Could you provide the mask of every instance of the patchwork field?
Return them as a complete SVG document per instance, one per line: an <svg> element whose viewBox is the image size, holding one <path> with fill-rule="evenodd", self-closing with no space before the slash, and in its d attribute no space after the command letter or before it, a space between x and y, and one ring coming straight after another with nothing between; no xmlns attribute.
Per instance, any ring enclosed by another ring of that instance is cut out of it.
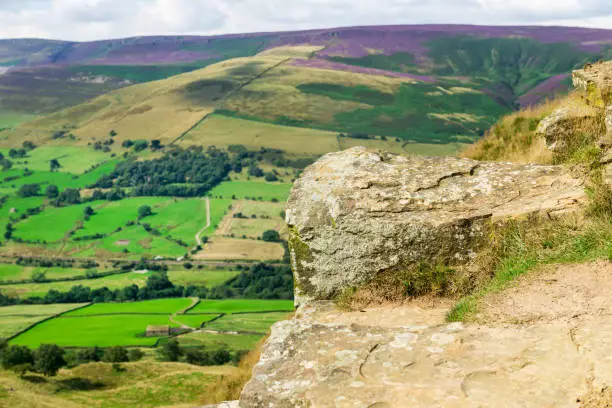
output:
<svg viewBox="0 0 612 408"><path fill-rule="evenodd" d="M284 253L284 247L279 243L267 242L252 240L215 237L205 246L204 250L194 255L194 259L207 260L244 260L267 261L282 260Z"/></svg>
<svg viewBox="0 0 612 408"><path fill-rule="evenodd" d="M59 305L27 305L0 307L0 339L10 337L32 325L51 316L61 313L83 306L82 304L63 304Z"/></svg>
<svg viewBox="0 0 612 408"><path fill-rule="evenodd" d="M166 325L177 327L183 324L195 328L218 317L222 313L227 314L204 328L217 331L242 331L254 334L222 336L211 333L205 333L192 341L193 333L187 334L187 341L180 338L182 342L206 342L226 346L233 350L248 350L276 321L284 319L293 308L292 301L256 300L238 299L234 300L202 301L186 315L171 316L184 310L193 304L193 300L188 298L177 298L135 302L93 304L42 323L19 335L10 343L35 347L45 343L51 343L66 347L154 346L160 338L143 336L148 325ZM26 320L20 322L12 320L15 315L24 314L27 309L21 306L15 309L0 307L0 320L6 317L12 334L17 324L26 325L31 322L30 317L38 317L28 315ZM63 309L56 307L48 309L47 316L70 308ZM42 306L35 306L30 313L42 313ZM224 345L223 339L230 339ZM233 313L253 313L247 315Z"/></svg>
<svg viewBox="0 0 612 408"><path fill-rule="evenodd" d="M81 174L93 167L107 161L112 160L110 154L97 151L92 148L87 148L72 146L41 146L28 152L27 157L20 159L13 160L14 167L19 168L27 168L31 170L42 171L49 171L50 167L49 162L55 158L61 166L59 171L63 173ZM9 149L0 149L1 153L8 157L8 153Z"/></svg>
<svg viewBox="0 0 612 408"><path fill-rule="evenodd" d="M230 299L228 300L203 300L194 308L189 311L188 314L207 313L225 313L248 312L261 312L284 311L291 311L295 308L292 300L259 300L237 299Z"/></svg>
<svg viewBox="0 0 612 408"><path fill-rule="evenodd" d="M44 274L46 278L51 280L64 279L78 277L84 277L88 270L87 269L52 267L34 267L11 264L0 264L0 282L12 281L14 282L31 280L35 274ZM104 272L106 268L96 268L96 272Z"/></svg>
<svg viewBox="0 0 612 408"><path fill-rule="evenodd" d="M241 199L254 199L266 201L270 201L275 200L279 202L284 202L288 199L292 184L286 183L269 183L254 181L232 181L222 183L210 191L210 196L215 197Z"/></svg>

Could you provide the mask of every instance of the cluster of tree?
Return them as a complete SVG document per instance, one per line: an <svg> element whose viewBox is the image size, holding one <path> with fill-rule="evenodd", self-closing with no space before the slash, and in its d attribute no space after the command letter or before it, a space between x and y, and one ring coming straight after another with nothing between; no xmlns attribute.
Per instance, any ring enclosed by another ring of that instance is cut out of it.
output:
<svg viewBox="0 0 612 408"><path fill-rule="evenodd" d="M151 141L150 146L148 140L138 140L134 141L130 140L126 140L122 143L122 147L128 149L133 148L134 152L139 152L144 150L150 147L151 151L155 151L163 148L160 140L155 139Z"/></svg>
<svg viewBox="0 0 612 408"><path fill-rule="evenodd" d="M5 341L0 344L0 362L3 368L15 371L22 376L29 372L34 372L42 374L46 376L56 376L59 369L67 365L67 363L64 357L65 351L57 345L51 344L44 344L34 351L25 346L17 346L19 345L8 346Z"/></svg>
<svg viewBox="0 0 612 408"><path fill-rule="evenodd" d="M22 346L17 345L9 346L6 341L0 341L0 365L5 369L11 370L23 376L28 372L38 373L47 376L55 376L62 367L75 367L79 365L94 362L122 363L139 361L145 355L138 349L132 349L128 350L122 347L113 347L102 349L97 347L77 350L66 350L54 344L44 344L35 350Z"/></svg>
<svg viewBox="0 0 612 408"><path fill-rule="evenodd" d="M262 238L261 239L266 242L282 242L282 240L280 235L278 231L274 230L267 230L262 234Z"/></svg>
<svg viewBox="0 0 612 408"><path fill-rule="evenodd" d="M146 269L156 272L149 276L145 285L141 287L134 285L112 290L107 287L93 289L81 285L75 286L65 292L51 289L43 297L21 298L8 297L0 292L0 306L23 304L83 303L90 302L100 303L133 301L166 298L189 297L197 296L203 298L215 299L236 298L263 299L293 299L293 278L289 265L275 266L261 263L250 267L237 276L227 282L213 288L192 285L188 286L176 285L171 282L167 273L167 266L141 263L121 266L127 270ZM157 270L152 269L156 266Z"/></svg>
<svg viewBox="0 0 612 408"><path fill-rule="evenodd" d="M20 149L12 148L11 148L8 153L9 157L13 158L14 159L23 158L27 157L28 150L24 148L18 148Z"/></svg>
<svg viewBox="0 0 612 408"><path fill-rule="evenodd" d="M72 259L39 258L32 258L18 257L16 261L16 265L26 266L30 266L48 268L56 267L67 268L76 268L87 269L96 268L100 266L98 263L92 260L79 261Z"/></svg>
<svg viewBox="0 0 612 408"><path fill-rule="evenodd" d="M235 298L264 299L293 299L293 278L291 270L288 265L277 266L261 263L251 267L232 279L220 285L213 288L204 296L212 299Z"/></svg>
<svg viewBox="0 0 612 408"><path fill-rule="evenodd" d="M212 147L205 151L200 147L191 147L186 149L175 148L165 153L163 157L157 159L139 162L134 160L130 160L120 163L111 174L103 176L94 184L94 188L110 188L114 186L129 188L134 188L132 195L146 196L151 195L170 195L185 196L188 189L190 195L196 193L203 194L226 178L231 168L228 154ZM186 183L197 186L189 188L175 185Z"/></svg>
<svg viewBox="0 0 612 408"><path fill-rule="evenodd" d="M289 167L299 169L303 169L314 162L315 158L309 158L289 159L285 157L285 153L284 150L267 148L262 147L260 150L249 150L243 145L235 144L237 145L229 145L228 150L232 157L232 165L235 170L239 167L240 171L244 168L256 163L267 163L279 167Z"/></svg>
<svg viewBox="0 0 612 408"><path fill-rule="evenodd" d="M201 349L188 348L182 348L176 339L170 339L157 349L158 355L161 361L174 362L183 361L189 364L203 366L220 365L224 365L232 361L238 362L244 353L236 353L233 357L229 350L222 348L210 351Z"/></svg>

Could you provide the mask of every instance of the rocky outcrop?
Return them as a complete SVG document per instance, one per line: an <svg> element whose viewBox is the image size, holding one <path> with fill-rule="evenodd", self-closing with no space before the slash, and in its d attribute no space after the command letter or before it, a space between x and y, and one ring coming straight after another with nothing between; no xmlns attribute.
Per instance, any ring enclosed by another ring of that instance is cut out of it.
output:
<svg viewBox="0 0 612 408"><path fill-rule="evenodd" d="M346 151L326 155L305 171L293 188L286 212L291 233L290 240L291 261L295 277L297 303L302 304L315 300L330 299L347 288L358 287L372 281L378 274L404 270L422 262L460 264L468 260L487 242L486 237L494 223L534 214L550 217L578 208L586 198L581 182L561 167L502 163L487 163L452 157L409 157L371 151L364 148L354 148Z"/></svg>
<svg viewBox="0 0 612 408"><path fill-rule="evenodd" d="M584 105L577 103L573 106L564 106L556 110L550 115L541 120L536 131L536 135L545 139L547 148L554 153L564 153L570 150L573 142L579 141L582 135L594 134L593 141L597 140L599 135L603 133L604 126L602 122L602 115L600 110L588 105Z"/></svg>
<svg viewBox="0 0 612 408"><path fill-rule="evenodd" d="M481 325L444 322L446 307L425 307L421 304L376 308L353 312L341 312L331 302L316 302L301 308L295 318L275 325L251 380L242 393L240 408L337 408L500 407L534 408L549 407L604 407L607 401L612 401L607 385L612 383L612 361L609 357L612 334L612 284L610 278L612 263L604 262L586 265L570 265L523 283L506 295L487 299Z"/></svg>

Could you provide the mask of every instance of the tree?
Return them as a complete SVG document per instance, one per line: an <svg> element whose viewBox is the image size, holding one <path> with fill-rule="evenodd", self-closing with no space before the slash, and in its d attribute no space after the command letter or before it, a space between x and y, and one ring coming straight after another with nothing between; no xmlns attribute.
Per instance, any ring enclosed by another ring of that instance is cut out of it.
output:
<svg viewBox="0 0 612 408"><path fill-rule="evenodd" d="M151 147L150 145L151 150L158 150L162 148L162 146L160 140L152 140L151 143Z"/></svg>
<svg viewBox="0 0 612 408"><path fill-rule="evenodd" d="M25 364L34 364L34 359L33 355L31 351L28 347L15 345L7 347L2 351L1 360L1 364L3 368L8 369L12 369L17 366Z"/></svg>
<svg viewBox="0 0 612 408"><path fill-rule="evenodd" d="M85 217L89 217L93 215L94 213L94 211L92 207L90 206L88 206L84 208L83 212Z"/></svg>
<svg viewBox="0 0 612 408"><path fill-rule="evenodd" d="M231 361L231 356L228 350L223 349L219 349L212 353L212 361L214 365L223 365Z"/></svg>
<svg viewBox="0 0 612 408"><path fill-rule="evenodd" d="M4 236L6 240L10 240L14 231L14 228L12 224L11 223L7 223L9 224L6 224L6 228L5 231Z"/></svg>
<svg viewBox="0 0 612 408"><path fill-rule="evenodd" d="M128 362L129 358L128 351L123 347L117 346L119 347L111 347L105 350L104 354L102 358L102 361L111 363L115 363Z"/></svg>
<svg viewBox="0 0 612 408"><path fill-rule="evenodd" d="M117 136L118 133L114 130L111 130L109 133L109 135L111 138Z"/></svg>
<svg viewBox="0 0 612 408"><path fill-rule="evenodd" d="M23 198L36 196L39 194L40 188L39 184L25 184L20 187L20 188L17 193L18 196Z"/></svg>
<svg viewBox="0 0 612 408"><path fill-rule="evenodd" d="M178 341L175 339L170 339L162 347L159 352L161 357L163 361L175 362L179 360L179 358L183 355L183 351L180 346Z"/></svg>
<svg viewBox="0 0 612 408"><path fill-rule="evenodd" d="M262 236L262 240L268 242L280 242L281 240L279 232L275 230L268 230L264 232Z"/></svg>
<svg viewBox="0 0 612 408"><path fill-rule="evenodd" d="M82 349L77 352L77 361L80 363L97 362L101 361L102 357L105 351L97 347L93 347L95 348L90 348Z"/></svg>
<svg viewBox="0 0 612 408"><path fill-rule="evenodd" d="M39 271L33 271L31 275L31 279L33 282L40 283L47 281L46 274L45 272Z"/></svg>
<svg viewBox="0 0 612 408"><path fill-rule="evenodd" d="M148 277L146 285L146 289L152 291L161 291L166 289L170 289L174 287L174 284L170 280L166 271L160 271L152 274Z"/></svg>
<svg viewBox="0 0 612 408"><path fill-rule="evenodd" d="M273 182L278 181L278 177L272 172L267 172L269 173L265 173L265 180L268 182Z"/></svg>
<svg viewBox="0 0 612 408"><path fill-rule="evenodd" d="M58 169L62 167L57 159L54 159L50 160L50 171L53 172L58 170Z"/></svg>
<svg viewBox="0 0 612 408"><path fill-rule="evenodd" d="M135 143L131 140L125 140L124 142L123 140L122 147L126 148L129 148L133 146L134 144Z"/></svg>
<svg viewBox="0 0 612 408"><path fill-rule="evenodd" d="M33 142L29 141L25 141L22 143L22 147L27 150L33 150L37 147L36 146Z"/></svg>
<svg viewBox="0 0 612 408"><path fill-rule="evenodd" d="M67 188L62 192L58 198L59 205L60 204L65 204L69 205L76 204L80 203L81 199L79 190L77 189Z"/></svg>
<svg viewBox="0 0 612 408"><path fill-rule="evenodd" d="M128 352L128 358L130 362L135 362L140 360L144 357L144 353L139 349L130 349Z"/></svg>
<svg viewBox="0 0 612 408"><path fill-rule="evenodd" d="M22 148L20 149L15 149L13 148L9 150L9 156L12 158L23 158L27 156L27 152L26 150Z"/></svg>
<svg viewBox="0 0 612 408"><path fill-rule="evenodd" d="M44 374L46 376L55 376L61 367L65 366L67 364L64 358L65 350L54 344L42 344L35 353L34 358L34 366L37 372Z"/></svg>
<svg viewBox="0 0 612 408"><path fill-rule="evenodd" d="M47 198L52 199L54 199L58 197L59 195L59 190L57 186L55 185L49 185L46 189L45 193Z"/></svg>
<svg viewBox="0 0 612 408"><path fill-rule="evenodd" d="M145 218L152 215L153 214L152 209L149 205L142 205L138 210L138 218L141 219Z"/></svg>
<svg viewBox="0 0 612 408"><path fill-rule="evenodd" d="M144 150L149 147L149 144L147 140L138 140L134 142L134 150L137 152Z"/></svg>

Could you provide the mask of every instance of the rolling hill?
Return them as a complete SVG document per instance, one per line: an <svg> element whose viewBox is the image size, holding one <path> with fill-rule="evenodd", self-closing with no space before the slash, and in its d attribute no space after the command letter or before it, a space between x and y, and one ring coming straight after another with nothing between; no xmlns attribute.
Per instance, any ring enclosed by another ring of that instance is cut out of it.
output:
<svg viewBox="0 0 612 408"><path fill-rule="evenodd" d="M158 139L165 144L220 146L240 143L252 148L271 147L310 157L358 144L383 146L388 149L432 153L448 153L476 140L500 117L522 105L532 104L568 89L571 69L609 55L612 31L561 27L422 26L357 27L295 32L199 37L150 37L81 43L28 40L0 41L0 61L6 72L0 78L0 138L6 146L17 146L25 139L43 143L89 146L106 139L111 131L118 133L116 140ZM121 142L110 147L121 152ZM71 137L55 138L59 133Z"/></svg>

